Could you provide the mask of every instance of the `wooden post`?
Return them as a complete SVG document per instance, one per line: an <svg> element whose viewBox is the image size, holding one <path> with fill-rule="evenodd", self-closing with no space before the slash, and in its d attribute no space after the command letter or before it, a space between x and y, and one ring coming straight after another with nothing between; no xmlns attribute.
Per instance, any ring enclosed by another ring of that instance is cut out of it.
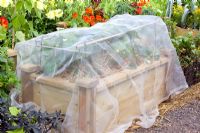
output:
<svg viewBox="0 0 200 133"><path fill-rule="evenodd" d="M78 81L77 84L79 91L79 102L78 106L79 110L78 115L78 133L96 133L96 87L99 81L95 80L90 81L92 80L85 79L85 80Z"/></svg>
<svg viewBox="0 0 200 133"><path fill-rule="evenodd" d="M21 76L22 92L22 102L25 102L23 103L33 101L33 86L30 75L33 73L38 72L42 69L39 66L31 64L25 64L27 65L22 65L24 66L20 67L21 71Z"/></svg>
<svg viewBox="0 0 200 133"><path fill-rule="evenodd" d="M12 49L8 49L7 51L8 57L11 57L9 58L13 59L14 63L14 68L16 68L17 60L17 51L16 51Z"/></svg>

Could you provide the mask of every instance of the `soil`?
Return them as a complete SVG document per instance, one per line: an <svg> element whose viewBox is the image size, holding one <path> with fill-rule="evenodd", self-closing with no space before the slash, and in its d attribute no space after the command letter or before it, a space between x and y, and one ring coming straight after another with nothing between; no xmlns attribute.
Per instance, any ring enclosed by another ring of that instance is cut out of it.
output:
<svg viewBox="0 0 200 133"><path fill-rule="evenodd" d="M200 133L200 83L186 90L182 93L165 102L160 104L159 109L160 114L155 123L154 126L148 129L141 128L134 125L127 130L126 133Z"/></svg>
<svg viewBox="0 0 200 133"><path fill-rule="evenodd" d="M107 76L111 75L122 70L124 68L122 67L129 68L135 68L138 66L139 66L145 62L143 60L138 58L135 61L134 59L130 60L127 58L123 58L124 60L119 63L111 55L106 52L108 51L102 51L101 53L95 54L92 56L86 57L88 58L83 60L79 59L77 60L72 62L63 72L56 75L54 76L57 77L69 80L70 82L74 82L76 79L84 77L85 78L94 78L98 77L103 78ZM122 65L119 65L120 64Z"/></svg>
<svg viewBox="0 0 200 133"><path fill-rule="evenodd" d="M121 70L121 68L111 57L107 56L103 56L101 57L97 57L95 61L95 58L89 59L88 60L84 62L80 60L75 61L72 63L70 65L65 71L60 74L56 75L56 77L60 77L68 80L72 82L74 82L74 80L80 77L90 78L99 76L102 78L106 76L110 75L117 72Z"/></svg>
<svg viewBox="0 0 200 133"><path fill-rule="evenodd" d="M176 34L179 35L185 35L189 33L190 32L194 33L193 34L193 36L195 36L199 34L199 30L195 29L187 28L188 29L177 27L176 28Z"/></svg>
<svg viewBox="0 0 200 133"><path fill-rule="evenodd" d="M186 80L189 86L190 86L199 82L200 82L200 61L198 62L194 62L192 65L185 68L183 68L184 73L186 78Z"/></svg>
<svg viewBox="0 0 200 133"><path fill-rule="evenodd" d="M130 66L136 63L132 61L133 60L129 61L125 60L121 62L122 64L123 65L119 65L119 64L111 55L106 52L108 51L102 51L101 53L95 54L92 56L87 57L87 59L82 60L80 59L73 62L61 73L56 75L56 77L60 77L68 80L72 82L74 82L74 80L80 77L91 78L98 77L102 78L113 74L122 70L122 66ZM139 65L142 63L137 62L137 65Z"/></svg>

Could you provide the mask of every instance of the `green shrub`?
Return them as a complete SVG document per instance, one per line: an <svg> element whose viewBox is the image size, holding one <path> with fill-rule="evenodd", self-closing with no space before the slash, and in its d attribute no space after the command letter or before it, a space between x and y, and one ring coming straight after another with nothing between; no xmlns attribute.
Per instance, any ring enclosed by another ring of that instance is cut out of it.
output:
<svg viewBox="0 0 200 133"><path fill-rule="evenodd" d="M172 41L177 51L177 53L179 57L180 62L183 68L188 67L188 66L193 64L194 62L198 62L200 58L200 51L199 47L197 43L200 39L200 38L196 37L197 38L193 37L192 33L190 33L185 36L181 36L175 37Z"/></svg>
<svg viewBox="0 0 200 133"><path fill-rule="evenodd" d="M181 22L182 16L184 12L184 7L183 7L179 5L174 5L173 9L172 20L176 22L178 24L176 25L181 25Z"/></svg>
<svg viewBox="0 0 200 133"><path fill-rule="evenodd" d="M61 125L63 121L64 115L60 113L62 112L57 112L49 114L46 112L44 112L36 111L30 108L26 109L26 111L24 111L23 107L22 109L12 106L10 106L10 100L7 100L0 98L0 132L3 133L46 133L51 132L52 128L53 129L59 132Z"/></svg>
<svg viewBox="0 0 200 133"><path fill-rule="evenodd" d="M169 34L171 38L175 38L176 34L176 27L177 23L173 21L169 18L164 18L163 20L166 24L168 28Z"/></svg>
<svg viewBox="0 0 200 133"><path fill-rule="evenodd" d="M15 70L13 61L12 59L8 57L7 52L7 48L3 47L0 47L0 97L7 97L10 91L10 89L14 88L20 84L17 83L19 83L18 81L14 70Z"/></svg>
<svg viewBox="0 0 200 133"><path fill-rule="evenodd" d="M194 39L196 45L200 50L200 32Z"/></svg>

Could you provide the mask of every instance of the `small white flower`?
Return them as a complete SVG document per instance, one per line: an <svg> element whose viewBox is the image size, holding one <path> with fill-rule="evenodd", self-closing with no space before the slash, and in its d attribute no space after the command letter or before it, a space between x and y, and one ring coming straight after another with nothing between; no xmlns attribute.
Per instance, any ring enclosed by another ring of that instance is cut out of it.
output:
<svg viewBox="0 0 200 133"><path fill-rule="evenodd" d="M57 9L56 11L55 9L55 15L58 19L59 18L63 16L63 11L61 9Z"/></svg>
<svg viewBox="0 0 200 133"><path fill-rule="evenodd" d="M43 10L47 7L46 6L43 2L44 1L37 1L37 7L39 10Z"/></svg>
<svg viewBox="0 0 200 133"><path fill-rule="evenodd" d="M53 9L52 11L50 11L46 14L47 18L51 19L55 19L55 14Z"/></svg>
<svg viewBox="0 0 200 133"><path fill-rule="evenodd" d="M9 6L9 4L13 3L12 2L12 0L0 0L0 6L5 8Z"/></svg>
<svg viewBox="0 0 200 133"><path fill-rule="evenodd" d="M63 16L63 11L60 9L55 9L57 10L52 10L50 11L46 14L47 18L52 19L59 18Z"/></svg>

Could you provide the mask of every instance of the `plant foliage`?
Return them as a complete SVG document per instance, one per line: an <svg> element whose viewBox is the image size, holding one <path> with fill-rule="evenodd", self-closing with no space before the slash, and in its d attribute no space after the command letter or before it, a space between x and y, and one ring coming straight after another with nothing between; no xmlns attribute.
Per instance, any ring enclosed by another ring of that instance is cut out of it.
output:
<svg viewBox="0 0 200 133"><path fill-rule="evenodd" d="M14 69L14 64L12 59L8 57L7 52L7 48L3 47L0 47L0 97L7 97L10 91L10 89L11 89L17 86L19 83L16 76Z"/></svg>
<svg viewBox="0 0 200 133"><path fill-rule="evenodd" d="M176 48L182 67L188 67L188 66L193 64L195 62L199 62L200 60L200 48L198 43L199 43L200 38L199 34L197 37L193 37L192 33L190 33L185 36L180 36L176 37L173 39L172 40L173 43Z"/></svg>
<svg viewBox="0 0 200 133"><path fill-rule="evenodd" d="M45 112L44 113L39 111L39 112L33 110L31 111L24 111L15 107L11 106L9 100L0 99L0 132L15 133L42 133L40 132L46 133L52 130L53 129L58 130L63 120L62 115L60 112L56 112L51 114L49 114Z"/></svg>

